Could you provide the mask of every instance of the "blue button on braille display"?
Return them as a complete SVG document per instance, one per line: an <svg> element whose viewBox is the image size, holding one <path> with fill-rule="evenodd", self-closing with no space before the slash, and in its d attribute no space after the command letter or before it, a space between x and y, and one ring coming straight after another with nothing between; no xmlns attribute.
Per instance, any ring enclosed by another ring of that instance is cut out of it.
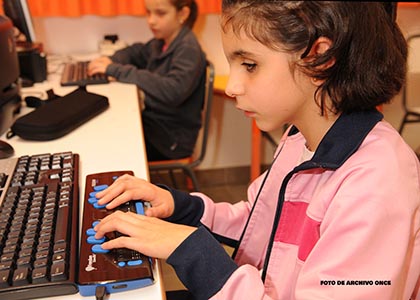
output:
<svg viewBox="0 0 420 300"><path fill-rule="evenodd" d="M89 236L87 239L87 242L90 244L101 244L105 242L106 238L104 237L100 238L102 239L97 239L93 236Z"/></svg>
<svg viewBox="0 0 420 300"><path fill-rule="evenodd" d="M93 245L92 248L92 252L96 254L99 254L108 253L110 250L103 249L102 246L103 245L95 244L97 245Z"/></svg>
<svg viewBox="0 0 420 300"><path fill-rule="evenodd" d="M90 228L86 230L86 234L89 236L93 236L97 233L96 232L93 228Z"/></svg>
<svg viewBox="0 0 420 300"><path fill-rule="evenodd" d="M88 202L89 204L93 204L97 202L99 200L95 197L90 197L89 199L88 197Z"/></svg>
<svg viewBox="0 0 420 300"><path fill-rule="evenodd" d="M118 266L121 267L125 267L126 266L126 262L120 261L122 262L118 262Z"/></svg>
<svg viewBox="0 0 420 300"><path fill-rule="evenodd" d="M135 203L136 210L137 214L145 215L144 214L144 207L142 202L139 201Z"/></svg>
<svg viewBox="0 0 420 300"><path fill-rule="evenodd" d="M93 228L101 222L99 220L95 220L97 221L92 222L92 228Z"/></svg>
<svg viewBox="0 0 420 300"><path fill-rule="evenodd" d="M128 261L127 264L130 266L137 266L142 264L142 260L130 260L132 261Z"/></svg>
<svg viewBox="0 0 420 300"><path fill-rule="evenodd" d="M104 190L109 186L105 184L104 185L100 185L96 186L93 187L94 191L100 191Z"/></svg>
<svg viewBox="0 0 420 300"><path fill-rule="evenodd" d="M90 199L91 198L96 198L96 196L97 192L95 191L91 192L89 194Z"/></svg>
<svg viewBox="0 0 420 300"><path fill-rule="evenodd" d="M93 204L93 207L97 209L105 208L107 204L99 205L97 202Z"/></svg>

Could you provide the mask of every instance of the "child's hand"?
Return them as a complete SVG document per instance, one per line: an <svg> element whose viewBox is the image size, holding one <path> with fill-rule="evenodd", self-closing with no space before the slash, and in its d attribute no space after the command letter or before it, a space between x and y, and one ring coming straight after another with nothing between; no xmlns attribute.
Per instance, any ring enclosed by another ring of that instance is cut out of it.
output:
<svg viewBox="0 0 420 300"><path fill-rule="evenodd" d="M157 218L140 215L129 212L125 213L120 211L116 211L101 220L99 224L94 228L96 232L95 238L101 239L107 232L117 231L126 235L106 242L102 244L102 249L125 248L133 249L140 252L148 256L163 259L167 259L178 246L192 233L196 230L196 228L183 225L175 224L161 220Z"/></svg>
<svg viewBox="0 0 420 300"><path fill-rule="evenodd" d="M103 56L105 57L100 57L91 61L90 62L88 66L88 74L91 76L98 73L105 73L108 66L108 65L112 63L112 60L108 57Z"/></svg>
<svg viewBox="0 0 420 300"><path fill-rule="evenodd" d="M151 217L166 218L171 216L174 211L174 201L170 192L144 180L127 174L120 177L110 186L106 189L96 194L98 199L98 204L102 205L108 203L106 207L108 209L112 209L131 200L141 200L149 202L152 207L148 208L145 212L147 216Z"/></svg>

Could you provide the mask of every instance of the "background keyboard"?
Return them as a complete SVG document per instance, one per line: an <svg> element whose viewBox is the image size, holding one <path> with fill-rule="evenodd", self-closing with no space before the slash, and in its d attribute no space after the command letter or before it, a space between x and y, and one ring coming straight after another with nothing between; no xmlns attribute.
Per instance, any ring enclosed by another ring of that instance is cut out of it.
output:
<svg viewBox="0 0 420 300"><path fill-rule="evenodd" d="M78 61L76 62L70 62L65 64L63 72L61 76L61 82L60 82L62 86L84 86L94 84L103 84L109 82L107 76L99 73L92 76L88 76L88 67L89 61Z"/></svg>
<svg viewBox="0 0 420 300"><path fill-rule="evenodd" d="M0 299L14 300L21 299L28 299L78 293L78 287L76 283L78 255L78 229L79 201L78 192L79 156L70 152L35 155L0 160L0 294Z"/></svg>

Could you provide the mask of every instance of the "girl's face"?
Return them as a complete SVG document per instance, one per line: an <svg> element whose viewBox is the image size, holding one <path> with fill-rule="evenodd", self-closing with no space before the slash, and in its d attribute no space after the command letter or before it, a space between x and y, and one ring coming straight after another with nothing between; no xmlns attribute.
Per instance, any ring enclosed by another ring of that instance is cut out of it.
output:
<svg viewBox="0 0 420 300"><path fill-rule="evenodd" d="M288 62L293 58L290 54L273 50L255 40L251 39L244 34L238 36L232 32L228 25L226 32L222 32L222 39L224 51L230 66L230 74L225 94L236 98L237 108L243 111L247 117L254 118L259 128L264 131L270 131L280 128L287 123L291 123L297 126L303 121L306 115L313 113L315 103L313 99L314 87L308 78L297 71L293 73Z"/></svg>
<svg viewBox="0 0 420 300"><path fill-rule="evenodd" d="M188 15L185 16L187 7L181 10L182 11L177 11L176 7L171 4L170 0L145 0L145 4L147 13L147 20L149 27L153 34L155 38L164 40L165 44L169 45L175 38L181 29Z"/></svg>

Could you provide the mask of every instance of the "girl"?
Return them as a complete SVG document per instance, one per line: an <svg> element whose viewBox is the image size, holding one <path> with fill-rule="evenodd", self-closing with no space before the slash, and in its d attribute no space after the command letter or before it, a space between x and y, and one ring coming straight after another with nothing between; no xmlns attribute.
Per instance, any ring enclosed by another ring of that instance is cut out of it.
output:
<svg viewBox="0 0 420 300"><path fill-rule="evenodd" d="M375 107L389 102L404 83L407 48L403 35L379 2L238 0L224 0L222 14L222 38L224 50L230 66L227 94L236 98L237 106L246 115L255 119L260 129L267 131L292 123L280 142L270 169L250 185L247 200L236 204L216 203L201 193L188 194L165 187L159 187L129 176L121 177L106 190L98 194L99 203L108 203L109 210L131 199L143 199L152 205L145 216L120 213L111 214L95 227L98 239L108 231L117 230L129 235L103 244L106 249L126 247L163 259L173 266L179 277L196 299L341 299L418 299L420 266L420 166L415 154ZM233 259L224 251L219 241L235 247Z"/></svg>
<svg viewBox="0 0 420 300"><path fill-rule="evenodd" d="M112 57L101 57L89 63L89 74L105 73L119 81L136 84L145 94L145 108L142 114L142 120L145 138L148 161L182 158L192 154L201 124L201 110L203 103L205 78L206 58L194 34L191 30L197 17L198 9L194 0L144 0L147 11L147 21L154 38L145 44L138 43L116 52Z"/></svg>

